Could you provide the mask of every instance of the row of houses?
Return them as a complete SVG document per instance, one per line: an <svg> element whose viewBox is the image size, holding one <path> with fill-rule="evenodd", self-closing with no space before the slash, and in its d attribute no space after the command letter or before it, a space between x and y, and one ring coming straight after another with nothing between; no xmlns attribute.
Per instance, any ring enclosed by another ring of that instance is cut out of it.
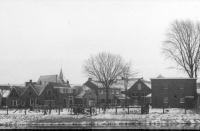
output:
<svg viewBox="0 0 200 131"><path fill-rule="evenodd" d="M69 84L69 80L65 81L61 68L60 75L52 75L40 76L37 82L33 82L31 80L23 85L0 85L0 107L8 106L10 108L16 108L16 106L21 105L25 107L30 107L32 106L49 104L52 105L58 105L64 107L64 108L74 104L82 104L87 106L91 105L100 104L104 104L106 101L106 92L104 88L101 83L90 78L82 85ZM154 108L161 108L165 107L178 108L193 108L199 105L200 98L198 96L199 89L197 87L196 78L165 78L160 75L156 78L151 78L151 81L144 80L143 78L132 78L127 80L119 79L110 88L108 94L108 98L109 104L114 105L142 105L147 102Z"/></svg>

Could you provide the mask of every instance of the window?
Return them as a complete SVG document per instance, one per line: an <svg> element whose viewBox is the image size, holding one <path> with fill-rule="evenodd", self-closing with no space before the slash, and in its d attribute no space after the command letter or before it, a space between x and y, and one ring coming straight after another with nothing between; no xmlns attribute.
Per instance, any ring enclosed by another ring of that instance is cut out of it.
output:
<svg viewBox="0 0 200 131"><path fill-rule="evenodd" d="M145 92L144 91L141 95L143 101L146 102L146 97L147 93Z"/></svg>
<svg viewBox="0 0 200 131"><path fill-rule="evenodd" d="M35 100L35 105L38 105L39 103L39 101L37 97Z"/></svg>
<svg viewBox="0 0 200 131"><path fill-rule="evenodd" d="M73 93L73 89L67 89L68 94L69 93Z"/></svg>
<svg viewBox="0 0 200 131"><path fill-rule="evenodd" d="M31 106L34 105L34 99L32 97L30 100L30 104Z"/></svg>
<svg viewBox="0 0 200 131"><path fill-rule="evenodd" d="M101 91L98 93L103 94L103 90L99 90Z"/></svg>
<svg viewBox="0 0 200 131"><path fill-rule="evenodd" d="M138 100L138 98L139 94L136 92L132 92L132 97L133 101Z"/></svg>
<svg viewBox="0 0 200 131"><path fill-rule="evenodd" d="M21 105L24 106L25 106L25 99L21 99Z"/></svg>
<svg viewBox="0 0 200 131"><path fill-rule="evenodd" d="M17 104L17 100L13 100L14 102L14 106L18 105Z"/></svg>
<svg viewBox="0 0 200 131"><path fill-rule="evenodd" d="M181 83L180 85L179 83L179 88L182 89L184 89L184 85Z"/></svg>
<svg viewBox="0 0 200 131"><path fill-rule="evenodd" d="M60 93L66 93L67 91L67 89L63 88L58 89L60 90Z"/></svg>
<svg viewBox="0 0 200 131"><path fill-rule="evenodd" d="M168 83L163 83L164 89L168 89Z"/></svg>
<svg viewBox="0 0 200 131"><path fill-rule="evenodd" d="M52 95L52 90L47 90L47 95Z"/></svg>
<svg viewBox="0 0 200 131"><path fill-rule="evenodd" d="M10 104L12 107L13 105L13 101L11 99Z"/></svg>
<svg viewBox="0 0 200 131"><path fill-rule="evenodd" d="M118 90L116 90L116 94L120 94L120 91Z"/></svg>
<svg viewBox="0 0 200 131"><path fill-rule="evenodd" d="M138 84L138 90L141 90L141 84Z"/></svg>
<svg viewBox="0 0 200 131"><path fill-rule="evenodd" d="M164 97L164 103L168 103L168 97Z"/></svg>
<svg viewBox="0 0 200 131"><path fill-rule="evenodd" d="M180 103L185 103L185 98L180 98Z"/></svg>
<svg viewBox="0 0 200 131"><path fill-rule="evenodd" d="M111 94L114 94L114 90L112 88L111 90Z"/></svg>

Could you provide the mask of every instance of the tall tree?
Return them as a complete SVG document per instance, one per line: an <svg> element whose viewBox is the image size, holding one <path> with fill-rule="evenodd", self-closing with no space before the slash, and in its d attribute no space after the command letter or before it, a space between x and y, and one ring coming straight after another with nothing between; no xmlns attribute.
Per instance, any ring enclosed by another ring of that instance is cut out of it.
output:
<svg viewBox="0 0 200 131"><path fill-rule="evenodd" d="M125 63L122 69L122 75L121 73L122 78L124 81L125 93L126 97L125 102L127 107L127 102L128 104L127 99L127 88L129 81L130 78L135 76L139 73L138 69L137 71L133 71L132 68L132 63L131 62Z"/></svg>
<svg viewBox="0 0 200 131"><path fill-rule="evenodd" d="M171 26L166 35L166 41L164 41L163 46L163 54L168 58L175 62L177 65L177 69L181 70L187 73L190 78L197 78L199 68L200 60L200 23L198 22L195 23L189 20L185 21L181 21L175 20L175 21L171 23Z"/></svg>
<svg viewBox="0 0 200 131"><path fill-rule="evenodd" d="M116 82L117 80L117 78L121 77L126 66L127 69L128 65L126 64L125 63L123 59L120 55L117 55L103 52L96 55L91 55L89 59L84 62L83 67L83 73L87 76L96 80L101 83L104 88L106 92L106 105L108 105L108 100L109 90L110 86ZM131 72L128 73L131 74ZM129 71L131 71L130 69Z"/></svg>

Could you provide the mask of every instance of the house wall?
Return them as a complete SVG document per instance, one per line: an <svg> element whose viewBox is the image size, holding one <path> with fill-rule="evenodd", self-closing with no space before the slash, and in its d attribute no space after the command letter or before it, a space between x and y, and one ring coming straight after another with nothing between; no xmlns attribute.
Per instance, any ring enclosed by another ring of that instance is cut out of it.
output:
<svg viewBox="0 0 200 131"><path fill-rule="evenodd" d="M75 104L74 101L75 96L76 92L76 91L75 89L71 89L74 91L72 93L68 93L66 90L66 93L62 93L60 90L62 89L60 88L54 88L52 84L48 84L45 88L43 92L41 94L42 97L43 95L42 100L41 98L43 105L45 102L45 98L48 97L54 97L54 101L55 105L58 105L64 107L68 107L69 105L69 98L70 96L73 97L73 103L71 104ZM52 90L52 95L47 95L47 92L49 89ZM66 103L64 103L64 98L66 101Z"/></svg>
<svg viewBox="0 0 200 131"><path fill-rule="evenodd" d="M50 84L47 84L46 86L40 95L40 103L41 105L50 104L54 105L55 104L59 104L59 92L57 92L57 89L53 88L54 87ZM51 90L52 92L52 94L50 95L48 94L48 90ZM48 99L52 98L51 99L51 100ZM53 97L54 100L52 100Z"/></svg>
<svg viewBox="0 0 200 131"><path fill-rule="evenodd" d="M184 108L185 106L188 108L193 108L195 105L195 101L197 97L196 86L196 79L151 79L152 89L152 108L163 108L164 105L164 107L177 108ZM184 98L186 96L193 96L196 98L187 98L185 99L185 103L180 103L180 98ZM163 97L168 97L168 103L164 103L163 101ZM168 86L168 88L165 92L164 89L164 85L167 84ZM184 88L181 92L180 85L181 84L182 84Z"/></svg>
<svg viewBox="0 0 200 131"><path fill-rule="evenodd" d="M20 99L20 103L21 105L21 100L25 100L25 105L24 106L28 108L32 106L33 106L37 105L35 103L36 98L39 99L41 98L38 96L38 93L37 95L33 88L29 85L25 91L21 94ZM34 99L34 104L32 105L30 104L30 100L33 99Z"/></svg>
<svg viewBox="0 0 200 131"><path fill-rule="evenodd" d="M142 93L147 93L147 95L151 93L151 89L139 79L138 81L127 90L127 96L131 98L130 103L130 104L134 104L134 101L132 95L133 92L138 93L138 98L137 96L138 101L138 105L143 105L145 102L143 98L142 97ZM138 90L138 84L141 84L141 90ZM147 98L146 101L148 102ZM126 94L125 92L124 94Z"/></svg>
<svg viewBox="0 0 200 131"><path fill-rule="evenodd" d="M93 105L96 105L97 103L97 96L95 92L96 91L90 90L85 90L85 94L81 97L83 98L75 98L75 104L84 104L82 105L87 106L91 105L91 104L88 104L91 103L92 100L92 106Z"/></svg>
<svg viewBox="0 0 200 131"><path fill-rule="evenodd" d="M117 95L121 95L121 89L111 88L113 89L109 89L108 93L109 91L108 99L111 99L111 103L114 103L114 98L115 100L114 96ZM102 100L102 98L105 102L106 100L106 93L104 88L99 88L98 91L98 103L103 103ZM104 90L103 93L104 94L100 94L100 90ZM114 90L114 94L111 94L111 90ZM119 92L119 94L116 94L116 90L120 91Z"/></svg>
<svg viewBox="0 0 200 131"><path fill-rule="evenodd" d="M11 91L11 92L7 99L8 108L16 108L17 106L18 105L13 106L12 104L11 106L11 101L16 100L18 103L19 101L19 96L16 90L15 89L14 87Z"/></svg>
<svg viewBox="0 0 200 131"><path fill-rule="evenodd" d="M95 91L90 90L86 90L86 92L83 98L85 99L84 104L88 106L90 105L89 102L90 101L92 101L92 103L90 104L95 105L97 102L97 94L96 96ZM85 104L85 102L86 102L86 103Z"/></svg>

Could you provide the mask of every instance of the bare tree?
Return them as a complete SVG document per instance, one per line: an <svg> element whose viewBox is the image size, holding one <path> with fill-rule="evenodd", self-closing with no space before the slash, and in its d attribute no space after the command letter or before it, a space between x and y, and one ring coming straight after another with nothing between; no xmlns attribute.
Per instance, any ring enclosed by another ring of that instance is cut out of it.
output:
<svg viewBox="0 0 200 131"><path fill-rule="evenodd" d="M200 58L200 24L199 22L193 23L193 22L189 20L185 21L179 21L175 20L175 21L171 23L171 26L167 34L166 35L167 37L163 44L163 54L168 58L175 62L177 65L177 69L181 70L187 73L190 78L197 78L197 71L199 70Z"/></svg>
<svg viewBox="0 0 200 131"><path fill-rule="evenodd" d="M123 59L120 55L116 55L108 53L103 52L93 56L95 55L91 55L89 59L84 62L83 67L83 73L87 76L96 80L101 83L106 92L106 105L108 105L108 100L109 90L110 86L116 82L118 77L122 75L123 71L125 68L125 63ZM127 64L126 66L128 67Z"/></svg>
<svg viewBox="0 0 200 131"><path fill-rule="evenodd" d="M133 71L132 68L132 63L130 62L126 63L125 63L122 69L122 75L121 73L122 78L124 81L125 92L126 96L124 97L126 97L125 102L127 107L127 88L129 81L130 78L135 76L139 73L138 69L137 71Z"/></svg>

